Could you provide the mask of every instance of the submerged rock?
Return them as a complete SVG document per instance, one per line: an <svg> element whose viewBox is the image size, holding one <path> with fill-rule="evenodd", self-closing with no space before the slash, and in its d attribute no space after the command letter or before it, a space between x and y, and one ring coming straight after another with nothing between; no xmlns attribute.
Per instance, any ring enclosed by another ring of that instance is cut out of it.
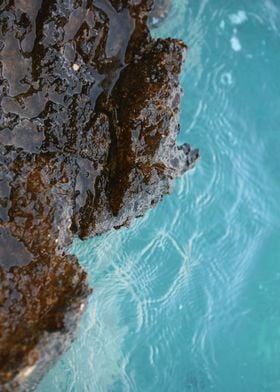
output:
<svg viewBox="0 0 280 392"><path fill-rule="evenodd" d="M75 235L83 239L128 224L135 217L141 216L168 193L175 178L192 167L199 154L188 145L176 147L176 137L179 131L178 116L181 91L178 79L186 49L182 41L172 39L152 40L147 25L147 18L152 5L148 0L2 0L0 7L0 103L1 107L0 126L0 312L0 391L31 390L53 362L69 345L90 293L86 275L75 257L67 253Z"/></svg>
<svg viewBox="0 0 280 392"><path fill-rule="evenodd" d="M170 11L171 7L171 0L155 0L153 8L149 16L149 21L152 27L158 27L163 20L167 17Z"/></svg>

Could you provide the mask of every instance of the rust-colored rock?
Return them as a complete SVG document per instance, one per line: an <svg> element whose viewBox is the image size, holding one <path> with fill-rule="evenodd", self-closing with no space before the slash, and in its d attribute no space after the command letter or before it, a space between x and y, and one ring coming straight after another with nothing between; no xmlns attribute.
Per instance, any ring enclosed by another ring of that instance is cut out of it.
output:
<svg viewBox="0 0 280 392"><path fill-rule="evenodd" d="M183 42L173 39L153 40L146 25L151 2L146 0L1 0L0 5L0 103L1 107L0 126L0 322L0 391L31 389L57 357L69 346L90 292L86 275L75 257L68 254L68 249L75 235L83 239L128 224L134 218L142 215L168 193L174 179L192 166L199 154L187 145L176 147L176 137L179 130L178 110L181 93L178 78L186 48Z"/></svg>

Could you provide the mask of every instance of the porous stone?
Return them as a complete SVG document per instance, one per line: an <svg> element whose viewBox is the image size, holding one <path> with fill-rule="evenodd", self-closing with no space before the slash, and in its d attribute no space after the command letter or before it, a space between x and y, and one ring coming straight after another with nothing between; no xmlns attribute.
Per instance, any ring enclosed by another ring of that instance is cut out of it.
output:
<svg viewBox="0 0 280 392"><path fill-rule="evenodd" d="M91 291L88 285L86 274L74 256L69 255L69 248L75 235L83 239L129 224L133 218L141 216L169 193L174 179L192 167L199 154L187 144L178 147L175 140L179 131L178 115L181 91L178 78L187 47L182 41L173 39L152 39L146 22L153 3L147 0L2 0L0 4L0 278L0 391L32 390L51 364L68 348Z"/></svg>

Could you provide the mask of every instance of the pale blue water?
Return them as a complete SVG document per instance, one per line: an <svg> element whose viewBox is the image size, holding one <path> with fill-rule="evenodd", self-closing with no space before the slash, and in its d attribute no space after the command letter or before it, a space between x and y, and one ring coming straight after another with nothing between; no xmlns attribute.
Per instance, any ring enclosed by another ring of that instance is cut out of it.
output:
<svg viewBox="0 0 280 392"><path fill-rule="evenodd" d="M129 229L113 232L85 243L76 242L75 252L89 273L91 284L95 289L80 329L79 337L69 351L49 373L38 388L37 392L119 392L123 391L140 392L280 392L280 76L280 1L276 0L200 0L176 0L168 19L154 33L158 36L176 36L184 39L190 48L182 81L185 91L182 107L182 126L181 141L186 140L200 148L202 158L194 171L178 181L173 194Z"/></svg>

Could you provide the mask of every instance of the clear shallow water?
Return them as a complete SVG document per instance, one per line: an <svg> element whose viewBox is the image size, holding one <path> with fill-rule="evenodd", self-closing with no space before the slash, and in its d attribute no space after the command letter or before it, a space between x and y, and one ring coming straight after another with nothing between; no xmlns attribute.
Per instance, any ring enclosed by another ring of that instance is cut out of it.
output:
<svg viewBox="0 0 280 392"><path fill-rule="evenodd" d="M278 0L231 1L219 0L176 0L173 5L170 17L153 33L158 36L175 36L185 40L190 48L182 81L185 92L182 104L182 129L180 141L187 141L200 148L202 158L194 171L178 181L173 193L129 229L123 229L83 243L76 242L74 250L89 274L94 293L80 328L79 336L71 348L48 374L38 388L37 392L135 391L152 392L209 392L276 392L280 391L280 107L280 4Z"/></svg>

